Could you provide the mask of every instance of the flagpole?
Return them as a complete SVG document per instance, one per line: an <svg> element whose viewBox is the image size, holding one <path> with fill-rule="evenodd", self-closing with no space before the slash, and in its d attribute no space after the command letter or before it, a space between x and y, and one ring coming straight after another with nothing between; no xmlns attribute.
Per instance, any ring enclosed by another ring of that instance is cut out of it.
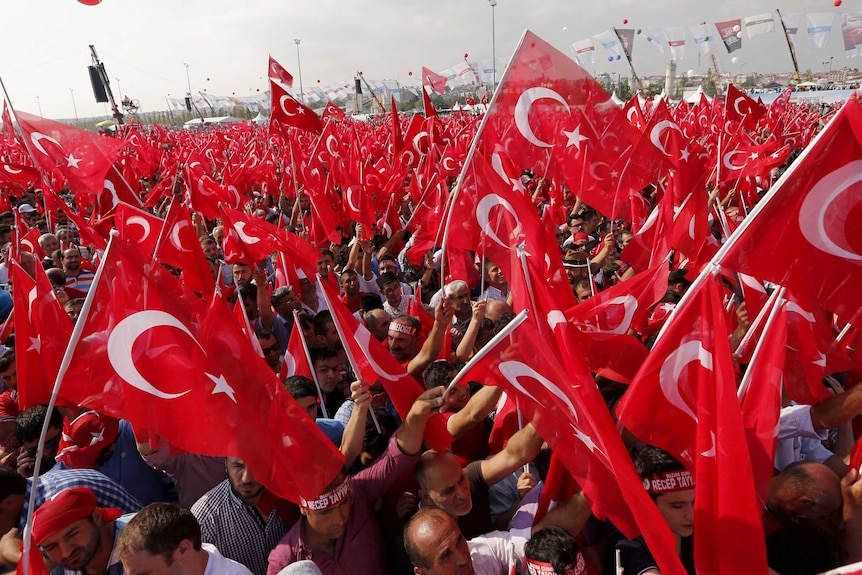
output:
<svg viewBox="0 0 862 575"><path fill-rule="evenodd" d="M323 278L317 273L319 295L322 295L328 309L333 310L333 303L329 298L328 291L323 284ZM353 354L350 346L345 343L342 347L344 349L355 375L359 378L360 372L356 359ZM344 331L339 321L335 320L335 315L333 312L332 316L334 320L333 322L342 341L347 342L347 335ZM382 434L382 429L374 412L373 406L369 406L369 413L371 416L377 432ZM366 382L370 387L373 383Z"/></svg>
<svg viewBox="0 0 862 575"><path fill-rule="evenodd" d="M775 289L769 297L763 307L751 323L748 329L735 350L732 352L735 354L739 354L752 338L754 333L758 331L761 323L767 315L773 306L775 301L779 296L779 292L784 289L783 287L779 289Z"/></svg>
<svg viewBox="0 0 862 575"><path fill-rule="evenodd" d="M656 339L658 341L682 305L690 298L690 294L710 275L718 274L723 260L734 245L768 203L773 200L780 191L784 183L794 177L796 172L820 139L828 139L832 137L832 133L838 129L838 123L833 119L805 148L790 167L785 171L762 199L757 203L746 217L694 280L668 317ZM862 105L857 100L855 104L851 98L845 105ZM842 113L844 106L838 113Z"/></svg>
<svg viewBox="0 0 862 575"><path fill-rule="evenodd" d="M51 415L56 404L62 382L71 362L75 347L80 339L96 293L103 271L114 241L120 235L113 229L110 233L110 238L101 262L96 271L93 281L85 299L78 321L76 322L57 374L47 408L47 414L41 430L36 453L27 514L23 536L23 552L22 557L24 573L29 573L29 552L32 545L32 532L34 508L41 467L45 446L45 439L50 425Z"/></svg>
<svg viewBox="0 0 862 575"><path fill-rule="evenodd" d="M444 401L447 396L450 392L463 378L465 374L483 358L494 349L499 342L510 335L514 330L526 320L529 312L529 309L524 309L509 322L504 328L479 350L455 376L449 384L443 394Z"/></svg>
<svg viewBox="0 0 862 575"><path fill-rule="evenodd" d="M783 287L776 291L778 296L771 309L758 342L755 347L750 361L738 389L738 398L741 405L750 389L753 371L751 367L757 360L761 354L763 346L766 344L770 329L774 324L775 318L780 309L786 302L784 296L787 289Z"/></svg>
<svg viewBox="0 0 862 575"><path fill-rule="evenodd" d="M450 195L447 203L454 206L460 193L464 178L467 172L467 168L471 165L473 157L478 147L479 137L487 123L492 109L498 98L501 98L501 91L495 89L478 129L472 140L471 146L464 163L460 174ZM441 259L441 285L445 280L445 274L443 274L443 262L447 253L448 241L448 235L451 223L452 211L450 210L447 216L441 242L441 247L443 255ZM507 66L502 76L498 85L503 84L512 72L512 66ZM525 30L522 34L514 53L517 53L523 45L527 30Z"/></svg>
<svg viewBox="0 0 862 575"><path fill-rule="evenodd" d="M308 365L312 367L311 372L313 380L317 390L320 403L321 410L324 418L329 418L322 393L318 378L312 362L309 350L301 329L296 332L299 336ZM296 310L293 310L293 315L295 324L301 325L299 314Z"/></svg>

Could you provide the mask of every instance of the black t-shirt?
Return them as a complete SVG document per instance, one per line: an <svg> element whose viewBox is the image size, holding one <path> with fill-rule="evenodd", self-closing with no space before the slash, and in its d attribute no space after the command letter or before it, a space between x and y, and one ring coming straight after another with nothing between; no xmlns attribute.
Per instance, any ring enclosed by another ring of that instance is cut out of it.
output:
<svg viewBox="0 0 862 575"><path fill-rule="evenodd" d="M639 575L645 571L652 569L658 570L657 563L650 552L642 536L632 540L622 540L617 543L615 548L620 550L620 559L625 575ZM680 553L680 558L684 567L689 575L696 575L694 564L693 547L693 536L681 538Z"/></svg>

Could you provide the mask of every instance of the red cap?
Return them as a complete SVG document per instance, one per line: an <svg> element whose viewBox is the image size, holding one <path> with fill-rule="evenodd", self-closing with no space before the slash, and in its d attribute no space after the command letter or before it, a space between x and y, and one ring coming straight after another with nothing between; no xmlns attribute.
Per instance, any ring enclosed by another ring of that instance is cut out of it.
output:
<svg viewBox="0 0 862 575"><path fill-rule="evenodd" d="M586 233L580 232L575 232L572 237L574 243L575 242L582 241L586 243L589 242L589 237Z"/></svg>
<svg viewBox="0 0 862 575"><path fill-rule="evenodd" d="M84 469L93 468L102 450L117 439L119 431L119 420L90 410L80 415L72 421L65 420L58 454L56 459L72 469Z"/></svg>
<svg viewBox="0 0 862 575"><path fill-rule="evenodd" d="M122 511L115 508L98 508L95 492L88 488L70 488L62 491L47 501L35 511L32 536L35 544L40 545L49 537L60 530L93 515L96 510L100 512L102 521L107 522L114 521L122 515Z"/></svg>

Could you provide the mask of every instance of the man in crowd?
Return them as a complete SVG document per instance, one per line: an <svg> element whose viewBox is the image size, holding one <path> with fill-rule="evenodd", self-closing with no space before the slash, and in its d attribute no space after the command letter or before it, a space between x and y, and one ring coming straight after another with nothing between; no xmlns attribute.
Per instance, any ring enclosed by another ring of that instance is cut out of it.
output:
<svg viewBox="0 0 862 575"><path fill-rule="evenodd" d="M153 503L135 515L121 532L115 549L125 570L125 575L154 575L171 573L177 575L251 575L251 571L239 563L223 556L216 547L208 543L202 543L201 529L195 517L186 509L169 503Z"/></svg>
<svg viewBox="0 0 862 575"><path fill-rule="evenodd" d="M88 291L94 278L94 273L86 270L81 267L82 260L80 250L76 247L72 247L64 250L62 260L64 273L66 274L66 286L78 289L84 292Z"/></svg>
<svg viewBox="0 0 862 575"><path fill-rule="evenodd" d="M426 421L443 406L443 388L439 387L425 392L418 397L390 442L385 454L370 467L350 478L340 473L321 496L314 500L300 500L302 518L279 543L270 555L267 575L277 575L282 568L295 561L308 559L314 561L324 575L333 575L337 573L379 573L387 571L383 542L374 514L374 506L393 482L415 462L420 452ZM361 409L367 410L369 402L363 402Z"/></svg>
<svg viewBox="0 0 862 575"><path fill-rule="evenodd" d="M296 522L299 516L296 506L276 497L257 481L243 460L235 457L226 457L226 463L228 478L207 493L192 506L191 511L201 525L202 541L214 545L226 557L244 565L256 575L265 575L267 571L267 558L270 551L287 532L290 526Z"/></svg>
<svg viewBox="0 0 862 575"><path fill-rule="evenodd" d="M89 488L73 488L62 491L44 504L34 513L32 543L38 546L47 558L58 566L54 573L77 573L115 575L123 575L123 568L114 552L117 536L131 517L123 515L121 509L99 507L95 493Z"/></svg>

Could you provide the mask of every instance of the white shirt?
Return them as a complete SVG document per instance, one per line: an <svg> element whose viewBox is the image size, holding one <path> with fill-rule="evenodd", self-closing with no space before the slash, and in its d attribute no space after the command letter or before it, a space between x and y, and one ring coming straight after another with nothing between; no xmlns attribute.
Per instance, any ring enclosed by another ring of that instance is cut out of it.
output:
<svg viewBox="0 0 862 575"><path fill-rule="evenodd" d="M512 535L506 532L496 531L469 540L468 544L475 575L514 575L519 572L524 555L524 547L526 539Z"/></svg>
<svg viewBox="0 0 862 575"><path fill-rule="evenodd" d="M828 430L814 430L810 414L811 405L792 405L781 409L777 437L774 465L780 471L792 462L807 460L821 463L834 454L824 447L820 442L828 438Z"/></svg>
<svg viewBox="0 0 862 575"><path fill-rule="evenodd" d="M252 575L251 571L243 565L237 562L223 556L214 545L207 543L203 543L202 547L209 555L204 575Z"/></svg>

